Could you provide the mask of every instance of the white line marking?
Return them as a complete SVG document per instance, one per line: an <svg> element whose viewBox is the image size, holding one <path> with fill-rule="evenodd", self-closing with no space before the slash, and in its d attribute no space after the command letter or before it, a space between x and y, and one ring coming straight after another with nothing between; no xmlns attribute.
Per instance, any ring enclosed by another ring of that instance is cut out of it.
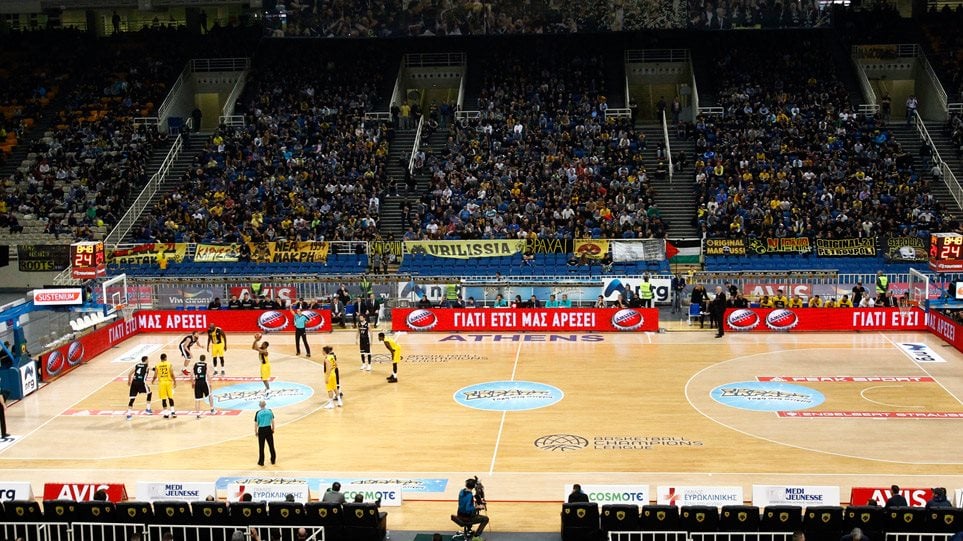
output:
<svg viewBox="0 0 963 541"><path fill-rule="evenodd" d="M884 386L875 386L866 388L860 391L860 397L872 403L873 403L889 407L900 407L921 409L925 406L907 406L900 404L892 404L873 400L864 395L865 393L872 390L884 388L901 388L904 386L898 385L888 385Z"/></svg>
<svg viewBox="0 0 963 541"><path fill-rule="evenodd" d="M493 474L498 451L507 414L507 410L503 411L496 440L490 465L489 474ZM515 380L517 369L519 362L522 343L520 340L517 348L511 377L511 381Z"/></svg>
<svg viewBox="0 0 963 541"><path fill-rule="evenodd" d="M930 373L927 369L923 367L921 363L916 362L908 353L889 337L882 333L879 333L885 340L892 344L894 348L895 348L906 357L910 359L920 370L930 377L954 399L963 406L963 402L941 382Z"/></svg>
<svg viewBox="0 0 963 541"><path fill-rule="evenodd" d="M4 452L12 448L18 443L26 439L34 433L43 428L54 420L63 416L68 410L73 409L78 404L89 398L107 386L113 383L118 378L129 372L131 368L125 367L118 375L110 378L103 384L97 387L79 400L65 408L59 413L51 417L25 434L17 440L13 442L8 446L3 449L0 453ZM164 345L165 349L181 337L175 336ZM53 383L56 384L66 380L62 376Z"/></svg>

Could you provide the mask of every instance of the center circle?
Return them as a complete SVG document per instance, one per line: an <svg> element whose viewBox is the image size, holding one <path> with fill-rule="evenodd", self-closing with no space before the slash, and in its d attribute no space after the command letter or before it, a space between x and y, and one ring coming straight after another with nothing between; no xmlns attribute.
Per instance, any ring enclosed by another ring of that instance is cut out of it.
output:
<svg viewBox="0 0 963 541"><path fill-rule="evenodd" d="M761 381L744 381L725 384L717 387L710 392L712 399L726 406L753 411L790 411L806 409L818 406L825 401L825 396L820 392L807 387L781 382Z"/></svg>
<svg viewBox="0 0 963 541"><path fill-rule="evenodd" d="M491 411L520 411L537 409L553 405L564 398L564 392L553 386L537 382L521 381L493 381L476 384L461 388L454 393L453 398L457 403L470 408Z"/></svg>
<svg viewBox="0 0 963 541"><path fill-rule="evenodd" d="M282 381L272 381L270 390L266 392L262 382L241 383L218 388L212 393L217 407L222 409L243 410L259 410L259 400L264 399L270 408L280 408L290 406L305 401L314 394L314 390L309 386L298 383Z"/></svg>

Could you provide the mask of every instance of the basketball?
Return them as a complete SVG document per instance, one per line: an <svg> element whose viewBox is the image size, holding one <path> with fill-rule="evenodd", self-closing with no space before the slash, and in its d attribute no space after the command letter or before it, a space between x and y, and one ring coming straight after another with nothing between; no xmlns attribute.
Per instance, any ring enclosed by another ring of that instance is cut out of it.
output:
<svg viewBox="0 0 963 541"><path fill-rule="evenodd" d="M257 341L258 341L262 338L262 334L260 333L256 333L254 336L254 340Z"/></svg>

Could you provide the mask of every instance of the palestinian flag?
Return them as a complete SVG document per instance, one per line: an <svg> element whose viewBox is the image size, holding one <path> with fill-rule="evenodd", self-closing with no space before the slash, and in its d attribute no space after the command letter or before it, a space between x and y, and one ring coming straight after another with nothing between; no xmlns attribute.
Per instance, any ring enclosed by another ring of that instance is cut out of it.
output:
<svg viewBox="0 0 963 541"><path fill-rule="evenodd" d="M679 239L672 241L666 241L666 256L670 263L674 265L682 264L691 265L696 265L700 264L701 248L701 239Z"/></svg>

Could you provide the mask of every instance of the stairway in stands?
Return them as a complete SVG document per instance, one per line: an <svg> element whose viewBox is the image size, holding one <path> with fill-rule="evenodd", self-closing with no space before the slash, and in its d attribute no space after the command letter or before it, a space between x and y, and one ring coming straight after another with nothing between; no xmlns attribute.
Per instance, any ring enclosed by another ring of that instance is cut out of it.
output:
<svg viewBox="0 0 963 541"><path fill-rule="evenodd" d="M643 155L643 162L652 185L656 192L655 200L664 222L668 223L668 236L673 239L692 238L699 236L692 222L696 212L696 199L693 195L694 173L692 165L693 161L694 143L691 138L686 140L677 137L673 129L669 133L669 143L672 154L676 155L682 150L685 154L689 165L686 170L676 172L671 181L667 175L664 179L656 179L655 172L658 167L657 149L664 138L661 124L646 124L639 127L646 136L647 148Z"/></svg>
<svg viewBox="0 0 963 541"><path fill-rule="evenodd" d="M925 123L928 132L941 158L949 167L956 177L958 182L963 182L963 159L949 136L945 130L945 123L941 121L930 121ZM946 204L951 207L954 203L952 198L946 200ZM955 213L958 217L963 212L959 211ZM951 208L958 210L955 206ZM942 196L938 195L942 201Z"/></svg>
<svg viewBox="0 0 963 541"><path fill-rule="evenodd" d="M426 169L414 175L416 186L414 190L408 191L405 181L405 169L396 170L393 174L392 166L388 166L389 177L397 189L382 201L379 230L386 239L390 233L396 240L400 240L409 224L403 223L402 214L402 208L406 202L413 208L424 194L430 190L430 175ZM428 154L440 155L445 147L447 139L447 132L443 130L438 130L426 140L422 139L420 147ZM413 141L412 140L404 160L404 168L407 168Z"/></svg>
<svg viewBox="0 0 963 541"><path fill-rule="evenodd" d="M904 151L908 152L914 156L914 168L923 178L931 179L929 168L924 167L923 162L919 155L921 140L916 128L894 118L889 127L895 141L900 143ZM960 220L963 216L963 212L956 203L945 183L941 181L930 181L931 191L938 201L944 205L953 219ZM930 134L936 144L941 157L949 163L954 172L958 174L959 161L948 145L946 150L950 152L949 156L944 155L944 150L937 141L937 135L942 135L942 128L934 124L935 133L930 129ZM955 164L949 161L951 157L957 160Z"/></svg>
<svg viewBox="0 0 963 541"><path fill-rule="evenodd" d="M190 168L194 159L211 137L210 133L199 132L188 135L186 143L172 165L168 174L144 212L137 220L131 230L125 236L122 242L134 242L133 233L140 227L146 224L154 206L170 194L176 191L180 185L185 174ZM146 169L152 175L157 172L168 154L174 142L173 137L166 147L156 148Z"/></svg>

